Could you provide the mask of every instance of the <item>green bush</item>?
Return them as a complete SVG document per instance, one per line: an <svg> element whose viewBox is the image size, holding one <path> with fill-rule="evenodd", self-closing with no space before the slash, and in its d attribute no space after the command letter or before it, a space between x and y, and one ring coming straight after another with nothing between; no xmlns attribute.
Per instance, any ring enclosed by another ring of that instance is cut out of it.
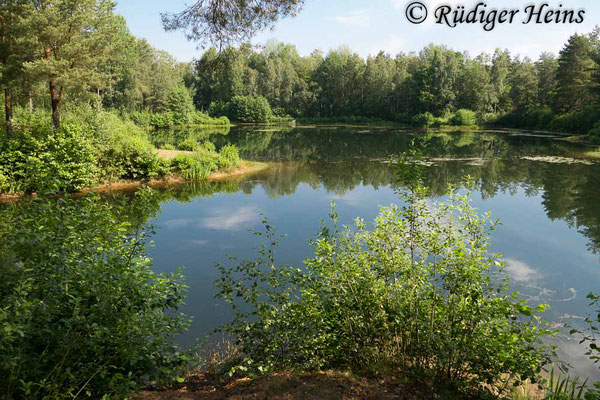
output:
<svg viewBox="0 0 600 400"><path fill-rule="evenodd" d="M267 222L264 241L256 260L247 261L231 268L220 265L219 296L233 307L235 318L222 329L234 337L242 356L230 366L232 374L258 374L282 370L316 370L331 369L416 376L426 382L452 387L464 394L488 390L500 396L504 393L506 379L536 380L547 359L543 336L549 333L539 321L536 311L512 294L507 293L507 278L502 272L502 260L489 254L489 231L495 225L469 205L469 194L450 193L448 202L431 206L422 187L404 196L405 206L383 208L370 231L362 220L357 220L356 226L338 231L335 208L332 213L333 225L325 227L313 245L315 254L301 268L275 265L274 252L279 238Z"/></svg>
<svg viewBox="0 0 600 400"><path fill-rule="evenodd" d="M153 146L149 141L145 132L129 121L124 121L112 112L100 112L96 115L94 130L97 143L98 161L103 178L120 179L147 179L156 177L161 175L160 163Z"/></svg>
<svg viewBox="0 0 600 400"><path fill-rule="evenodd" d="M227 145L220 149L219 156L218 165L219 169L223 168L226 169L234 167L238 165L240 161L239 153L237 148L233 145Z"/></svg>
<svg viewBox="0 0 600 400"><path fill-rule="evenodd" d="M540 108L514 111L498 116L493 123L495 125L507 128L536 129L549 129L554 115L553 111L549 107Z"/></svg>
<svg viewBox="0 0 600 400"><path fill-rule="evenodd" d="M196 125L221 125L225 126L230 125L230 121L226 116L222 116L217 118L213 118L208 115L201 112L197 111L194 115L192 123Z"/></svg>
<svg viewBox="0 0 600 400"><path fill-rule="evenodd" d="M151 126L151 123L152 113L148 111L141 111L139 112L134 112L129 115L129 118L137 125L143 127L147 127Z"/></svg>
<svg viewBox="0 0 600 400"><path fill-rule="evenodd" d="M557 131L579 133L588 133L592 128L593 130L595 124L600 121L600 111L594 110L587 110L585 111L581 111L558 115L554 117L550 125L550 128Z"/></svg>
<svg viewBox="0 0 600 400"><path fill-rule="evenodd" d="M489 113L479 112L476 116L476 124L480 126L493 125L495 124L498 118L502 116L501 114L493 113Z"/></svg>
<svg viewBox="0 0 600 400"><path fill-rule="evenodd" d="M427 112L425 113L415 115L412 119L412 122L415 126L426 127L434 125L434 124L436 120L432 113Z"/></svg>
<svg viewBox="0 0 600 400"><path fill-rule="evenodd" d="M219 101L215 102L211 102L208 109L208 112L210 116L215 118L220 116L229 115L229 103L222 101Z"/></svg>
<svg viewBox="0 0 600 400"><path fill-rule="evenodd" d="M175 312L186 294L180 274L166 275L154 273L145 250L145 229L138 230L129 224L119 208L112 208L96 197L77 200L35 200L29 203L11 205L0 210L0 260L3 270L0 293L0 392L12 399L123 398L147 382L168 383L175 377L184 360L173 342L173 336L187 327L187 318ZM148 201L149 192L130 200L140 206Z"/></svg>
<svg viewBox="0 0 600 400"><path fill-rule="evenodd" d="M175 146L171 144L167 143L162 145L161 144L161 149L166 150L175 150Z"/></svg>
<svg viewBox="0 0 600 400"><path fill-rule="evenodd" d="M155 128L160 129L170 128L175 125L174 113L169 112L165 112L163 113L157 113L151 114L150 119L150 125Z"/></svg>
<svg viewBox="0 0 600 400"><path fill-rule="evenodd" d="M6 175L1 167L0 170L0 193L8 193L12 191L13 187L11 180L7 174Z"/></svg>
<svg viewBox="0 0 600 400"><path fill-rule="evenodd" d="M183 179L192 180L201 180L205 179L213 172L217 170L217 160L218 156L215 154L214 156L208 155L203 152L199 152L192 154L181 154L175 157L171 162L172 169L180 175Z"/></svg>
<svg viewBox="0 0 600 400"><path fill-rule="evenodd" d="M144 137L136 136L116 136L109 147L101 154L100 161L101 165L107 177L127 179L148 179L158 177L161 171L159 159L153 148Z"/></svg>
<svg viewBox="0 0 600 400"><path fill-rule="evenodd" d="M476 113L473 111L465 109L458 109L454 114L451 119L452 125L457 126L469 126L476 125L477 123Z"/></svg>
<svg viewBox="0 0 600 400"><path fill-rule="evenodd" d="M188 137L188 138L177 144L176 146L178 150L187 151L195 151L199 149L200 148L200 144L194 139L190 137Z"/></svg>
<svg viewBox="0 0 600 400"><path fill-rule="evenodd" d="M60 130L55 131L50 124L34 116L18 122L11 137L0 143L0 169L14 181L14 189L17 191L45 193L54 193L64 191L76 191L94 182L97 176L95 149L92 140L92 132L89 128L77 123L65 121L62 125Z"/></svg>
<svg viewBox="0 0 600 400"><path fill-rule="evenodd" d="M253 123L268 122L273 115L272 111L267 100L261 96L254 97L246 96L236 96L231 99L231 101L227 107L228 111L227 115L235 120L248 123Z"/></svg>

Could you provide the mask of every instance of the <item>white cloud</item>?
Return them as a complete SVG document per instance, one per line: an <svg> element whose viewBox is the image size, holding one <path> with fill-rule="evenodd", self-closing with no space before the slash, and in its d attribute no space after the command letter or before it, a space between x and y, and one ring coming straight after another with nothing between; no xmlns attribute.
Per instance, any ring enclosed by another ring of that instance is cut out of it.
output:
<svg viewBox="0 0 600 400"><path fill-rule="evenodd" d="M519 282L529 282L540 277L538 272L534 269L525 263L521 261L509 258L505 259L506 269L509 273L514 281Z"/></svg>
<svg viewBox="0 0 600 400"><path fill-rule="evenodd" d="M188 218L174 219L164 222L164 226L168 229L178 229L191 227L196 228L204 228L216 230L238 230L250 228L258 221L259 215L259 211L257 207L253 206L245 206L238 208L230 209L222 208L215 211L212 216L200 218ZM198 245L204 245L208 242L201 240L195 240L191 243Z"/></svg>
<svg viewBox="0 0 600 400"><path fill-rule="evenodd" d="M183 218L181 219L176 219L168 220L164 222L164 226L168 229L175 229L188 227L194 223L195 219L187 219Z"/></svg>
<svg viewBox="0 0 600 400"><path fill-rule="evenodd" d="M204 218L201 221L201 226L209 229L220 230L239 230L252 227L258 220L259 216L259 211L257 207L250 206L246 206L238 209L232 210L223 209L218 211L215 216Z"/></svg>
<svg viewBox="0 0 600 400"><path fill-rule="evenodd" d="M370 13L368 9L363 9L359 10L353 11L345 15L336 16L328 17L325 19L332 21L339 23L339 24L362 28L369 27L371 22Z"/></svg>

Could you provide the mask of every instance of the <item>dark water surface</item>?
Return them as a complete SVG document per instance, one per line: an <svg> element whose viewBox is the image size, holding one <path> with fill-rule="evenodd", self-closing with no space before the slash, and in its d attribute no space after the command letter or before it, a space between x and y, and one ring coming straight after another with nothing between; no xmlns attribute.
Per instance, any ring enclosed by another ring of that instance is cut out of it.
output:
<svg viewBox="0 0 600 400"><path fill-rule="evenodd" d="M391 156L407 150L413 140L430 162L426 170L426 183L435 199L442 199L448 184L460 185L467 173L476 181L475 205L482 211L490 211L503 223L492 235L492 250L503 254L513 280L512 288L535 303L542 302L552 306L544 318L555 323L580 324L589 311L586 296L590 291L600 291L600 162L585 159L584 153L591 149L548 136L503 132L412 132L381 128L322 127L275 128L240 128L215 132L205 130L155 133L152 137L156 144L174 143L189 136L214 142L218 148L228 143L236 144L244 159L285 162L281 166L238 181L186 184L166 189L160 193L160 211L152 223L158 227L150 253L157 271L172 272L182 265L190 288L184 312L194 317L192 328L181 340L187 346L230 318L229 310L214 299L213 281L219 276L214 264L229 255L252 259L258 242L250 229L260 229L263 212L280 233L288 235L278 250L278 263L299 265L312 252L307 240L315 236L332 200L336 201L341 223L350 224L356 216L372 222L380 206L399 202L395 192L397 187L394 169L388 161ZM572 363L580 375L597 375L597 368L587 362L577 342L562 340L561 356Z"/></svg>

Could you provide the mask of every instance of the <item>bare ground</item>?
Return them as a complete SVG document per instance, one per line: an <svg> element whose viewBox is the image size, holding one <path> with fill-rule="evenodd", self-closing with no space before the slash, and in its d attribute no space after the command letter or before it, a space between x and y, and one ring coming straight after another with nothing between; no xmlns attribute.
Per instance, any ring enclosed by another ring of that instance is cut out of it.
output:
<svg viewBox="0 0 600 400"><path fill-rule="evenodd" d="M441 397L413 388L394 379L375 379L359 378L348 374L333 372L300 375L282 374L276 374L255 380L243 379L224 384L212 379L208 375L201 374L190 376L180 387L168 390L149 390L138 393L135 400L235 400L266 399L273 400L328 400L375 399L426 400L441 399Z"/></svg>

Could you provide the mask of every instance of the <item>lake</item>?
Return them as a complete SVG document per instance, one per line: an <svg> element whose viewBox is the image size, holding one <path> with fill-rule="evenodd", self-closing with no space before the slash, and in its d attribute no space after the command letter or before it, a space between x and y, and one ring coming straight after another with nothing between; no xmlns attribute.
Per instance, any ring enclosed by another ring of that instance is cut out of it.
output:
<svg viewBox="0 0 600 400"><path fill-rule="evenodd" d="M551 307L544 318L557 326L564 323L580 326L589 312L586 294L600 289L600 162L584 158L584 153L591 149L553 136L503 131L430 131L416 132L385 127L377 128L339 126L303 127L238 127L218 131L203 129L153 133L152 138L156 145L172 144L188 137L212 141L218 148L230 143L236 145L243 159L279 162L271 168L253 175L224 182L181 184L158 190L155 212L135 216L144 221L152 214L151 222L157 229L149 252L157 271L173 272L183 265L189 290L184 312L194 317L191 329L180 341L189 346L231 317L229 309L214 299L213 283L219 275L214 263L227 261L228 254L243 259L252 258L259 243L252 230L260 230L264 215L286 238L277 250L278 263L298 265L312 253L308 241L318 233L321 219L326 218L332 201L336 202L341 224L350 224L357 216L372 222L380 207L399 202L397 176L390 158L407 150L413 145L419 148L427 160L426 183L434 200L442 200L448 185L461 185L468 174L476 181L473 203L483 212L489 211L503 223L492 235L492 251L503 255L513 281L510 288L535 303L548 303ZM575 340L560 340L560 357L573 364L578 374L599 378L597 368L587 361ZM131 193L123 192L105 196L110 201L126 203Z"/></svg>

